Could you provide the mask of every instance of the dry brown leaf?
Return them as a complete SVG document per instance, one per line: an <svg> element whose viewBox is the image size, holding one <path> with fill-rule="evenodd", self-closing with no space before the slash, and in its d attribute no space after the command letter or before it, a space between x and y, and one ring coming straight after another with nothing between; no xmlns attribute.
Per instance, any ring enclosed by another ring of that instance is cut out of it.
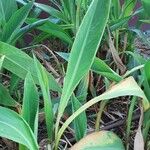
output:
<svg viewBox="0 0 150 150"><path fill-rule="evenodd" d="M120 71L121 71L121 74L125 73L126 69L126 67L123 63L120 57L119 56L118 52L115 47L113 41L111 37L110 31L108 29L109 43L109 47L113 58L115 63Z"/></svg>

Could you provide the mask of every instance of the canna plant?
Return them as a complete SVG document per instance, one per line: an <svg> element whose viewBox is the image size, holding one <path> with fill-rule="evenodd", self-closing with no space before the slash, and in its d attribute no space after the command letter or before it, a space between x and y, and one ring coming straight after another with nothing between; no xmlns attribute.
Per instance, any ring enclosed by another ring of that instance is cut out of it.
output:
<svg viewBox="0 0 150 150"><path fill-rule="evenodd" d="M0 21L2 36L0 36L0 67L1 71L6 70L22 80L24 80L24 88L22 104L11 95L11 86L8 90L3 84L0 84L0 136L14 141L19 143L19 149L22 150L26 149L37 150L39 149L38 142L38 124L39 112L43 110L46 125L48 141L47 148L50 149L62 149L60 141L65 131L68 127L73 128L75 139L77 143L70 149L94 149L107 150L113 148L113 149L124 150L124 146L120 138L110 131L104 131L95 132L86 136L87 132L87 117L86 110L93 105L102 101L104 105L116 98L122 96L134 96L132 108L137 101L137 97L141 98L141 102L144 114L144 123L143 134L137 135L136 138L142 138L146 141L149 129L149 102L150 98L148 94L149 88L149 61L144 61L138 60L141 64L123 74L119 75L119 72L115 72L107 65L105 61L96 57L99 46L108 38L108 45L110 44L115 49L119 50L119 32L131 17L135 15L132 11L137 1L126 0L121 11L121 6L119 1L107 0L71 0L57 2L56 0L52 1L57 7L57 9L51 7L40 3L17 0L21 5L21 8L17 10L16 1L11 1L16 11L15 14L10 13L8 16L5 4L10 4L9 0L7 2L1 1L0 4L1 9L6 11L0 11L3 15ZM68 62L63 87L58 83L51 73L48 72L37 59L35 54L29 55L14 46L17 40L24 34L34 28L35 28L43 32L42 36L49 37L50 33L59 38L65 41L72 46L70 53L56 53ZM96 96L87 101L87 95L89 80L89 74L91 71L108 79L112 85L108 85L107 90L103 93ZM27 18L30 11L34 17L37 16L35 9L39 12L42 10L50 14L51 17L43 20L31 17ZM130 124L132 116L132 109L131 106L128 116L129 123L127 129L127 137L128 139L130 128ZM62 119L67 111L67 106L71 111L70 116L60 125ZM142 78L138 77L134 79L131 75L140 69ZM58 93L58 102L56 102L51 94L52 90ZM116 42L114 46L110 32L112 32L114 37L116 38ZM43 105L43 109L40 108L40 97L42 94ZM53 22L54 18L59 22L62 22L57 24ZM142 80L138 85L135 79ZM136 59L134 53L128 52ZM70 29L67 32L63 25ZM99 130L99 124L97 124L97 131ZM144 91L139 87L144 86ZM73 36L76 36L73 43ZM97 120L100 120L97 113ZM86 141L93 141L92 144ZM53 106L57 103L56 108ZM13 110L9 109L13 106ZM140 126L138 130L142 130ZM26 23L25 27L22 25Z"/></svg>

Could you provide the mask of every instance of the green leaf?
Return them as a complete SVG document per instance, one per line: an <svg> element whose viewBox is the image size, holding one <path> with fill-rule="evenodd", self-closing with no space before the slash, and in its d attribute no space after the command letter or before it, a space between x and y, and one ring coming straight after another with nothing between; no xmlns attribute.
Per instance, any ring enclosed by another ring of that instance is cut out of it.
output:
<svg viewBox="0 0 150 150"><path fill-rule="evenodd" d="M73 91L79 82L85 75L89 70L93 62L104 32L106 24L108 20L110 8L111 0L93 0L83 20L79 29L73 45L69 59L66 75L64 82L64 84L62 94L58 111L57 124L59 124L59 121L66 107L70 97L73 92ZM56 133L57 131L57 126L59 125L56 125ZM101 14L100 18L99 14Z"/></svg>
<svg viewBox="0 0 150 150"><path fill-rule="evenodd" d="M70 150L125 150L125 149L121 140L117 135L110 131L101 131L99 132L95 132L86 136L86 137L82 139L72 147L71 148Z"/></svg>
<svg viewBox="0 0 150 150"><path fill-rule="evenodd" d="M15 112L6 108L0 107L0 136L14 141L21 144L25 145L28 149L33 150L38 150L38 145L36 141L33 133L29 126L21 116L20 116Z"/></svg>
<svg viewBox="0 0 150 150"><path fill-rule="evenodd" d="M25 79L24 88L24 95L23 99L22 112L21 114L22 116L29 125L37 140L38 128L38 118L39 102L39 98L37 90L34 82L30 73L28 73ZM20 144L19 146L19 150L27 150L27 148L23 145Z"/></svg>
<svg viewBox="0 0 150 150"><path fill-rule="evenodd" d="M0 59L0 71L1 69L5 58L4 54Z"/></svg>
<svg viewBox="0 0 150 150"><path fill-rule="evenodd" d="M85 136L87 127L87 120L85 111L79 115L73 122L75 131L75 136L77 141L78 141ZM73 113L79 109L82 105L79 101L75 96L72 96L71 101L72 105L72 109Z"/></svg>
<svg viewBox="0 0 150 150"><path fill-rule="evenodd" d="M38 77L36 72L36 68L35 68L33 59L25 53L18 49L8 44L1 42L0 43L0 55L5 55L5 58L3 63L3 67L8 70L15 74L19 77L23 79L25 79L27 73L30 72L33 78L35 83L38 84L39 84ZM52 75L45 70L46 74L47 72L49 83L50 89L61 92L61 88L60 87Z"/></svg>
<svg viewBox="0 0 150 150"><path fill-rule="evenodd" d="M85 104L83 105L75 112L69 117L60 129L56 137L56 146L57 148L60 139L63 133L68 126L74 119L88 108L97 103L103 100L109 100L117 97L130 95L131 96L136 96L142 98L142 103L145 111L149 109L150 105L149 102L144 93L135 81L133 77L130 77L126 79L115 85L109 89L104 93L103 94L92 99Z"/></svg>
<svg viewBox="0 0 150 150"><path fill-rule="evenodd" d="M150 101L150 81L148 81L148 77L145 72L146 71L141 70L141 81L143 81L142 88L143 86L143 90L145 94L149 101Z"/></svg>
<svg viewBox="0 0 150 150"><path fill-rule="evenodd" d="M111 80L118 82L122 80L123 78L115 72L102 60L96 57L95 57L94 61L91 67L91 70L101 75L106 77ZM56 52L57 54L67 61L68 61L69 57L69 53L60 52Z"/></svg>
<svg viewBox="0 0 150 150"><path fill-rule="evenodd" d="M21 113L23 118L24 118L29 125L32 130L35 134L36 138L37 136L37 132L36 128L38 123L37 114L38 116L39 102L39 98L38 94L37 89L30 73L28 73L25 79L24 88L23 104L22 107L22 113Z"/></svg>
<svg viewBox="0 0 150 150"><path fill-rule="evenodd" d="M114 13L115 19L118 19L121 12L121 9L120 0L112 0L113 8L112 10L114 10Z"/></svg>
<svg viewBox="0 0 150 150"><path fill-rule="evenodd" d="M144 23L150 24L150 20L139 20Z"/></svg>
<svg viewBox="0 0 150 150"><path fill-rule="evenodd" d="M21 79L17 76L18 75L13 74L12 73L9 85L9 90L10 94L13 94L14 90L16 90L18 88L18 84L19 84Z"/></svg>
<svg viewBox="0 0 150 150"><path fill-rule="evenodd" d="M15 43L17 40L19 38L25 34L26 33L38 27L39 26L43 25L46 21L47 23L47 19L41 19L31 24L27 25L26 26L21 28L22 29L17 30L12 41L12 43Z"/></svg>
<svg viewBox="0 0 150 150"><path fill-rule="evenodd" d="M59 11L52 7L44 4L38 3L34 3L34 5L38 8L39 8L52 16L56 18L58 18L67 23L68 23L67 19L64 14L60 11Z"/></svg>
<svg viewBox="0 0 150 150"><path fill-rule="evenodd" d="M123 17L126 17L131 15L132 14L137 3L137 0L126 0L123 7L123 12L122 13Z"/></svg>
<svg viewBox="0 0 150 150"><path fill-rule="evenodd" d="M55 36L72 45L72 40L70 36L68 36L70 35L66 33L59 25L55 24L50 21L47 21L45 24L39 27L37 27L37 29L43 32L48 33L51 35ZM29 24L33 23L37 21L38 21L38 20L34 18L30 18L25 21Z"/></svg>
<svg viewBox="0 0 150 150"><path fill-rule="evenodd" d="M142 3L145 10L149 17L150 17L150 10L149 12L150 6L150 1L148 0L142 0Z"/></svg>
<svg viewBox="0 0 150 150"><path fill-rule="evenodd" d="M91 67L92 70L97 73L102 75L103 76L107 77L107 78L112 80L118 82L122 80L122 77L115 72L102 60L98 58L95 58L95 59Z"/></svg>
<svg viewBox="0 0 150 150"><path fill-rule="evenodd" d="M144 69L147 79L147 80L149 84L150 87L150 61L148 61L145 65Z"/></svg>
<svg viewBox="0 0 150 150"><path fill-rule="evenodd" d="M16 0L1 0L0 3L0 23L2 20L2 26L5 25L5 24L10 18L17 9L17 7Z"/></svg>
<svg viewBox="0 0 150 150"><path fill-rule="evenodd" d="M53 133L54 117L53 110L50 94L49 87L49 83L47 74L45 72L44 67L42 67L34 55L34 64L36 67L36 69L40 85L41 88L44 101L44 109L46 122L47 130L48 137L50 141L51 143L53 139Z"/></svg>
<svg viewBox="0 0 150 150"><path fill-rule="evenodd" d="M85 102L86 102L87 94L88 94L89 80L89 74L88 74L84 77L83 78L80 82L77 89L76 94L77 99L78 97L79 102L82 102L80 103Z"/></svg>
<svg viewBox="0 0 150 150"><path fill-rule="evenodd" d="M19 105L10 95L7 89L1 84L0 85L0 104L6 106L17 107Z"/></svg>
<svg viewBox="0 0 150 150"><path fill-rule="evenodd" d="M25 5L27 3L23 0L15 0L19 3Z"/></svg>
<svg viewBox="0 0 150 150"><path fill-rule="evenodd" d="M118 29L124 25L126 25L132 16L133 15L125 17L118 19L114 20L116 21L111 21L110 24L110 30L113 31L114 31Z"/></svg>
<svg viewBox="0 0 150 150"><path fill-rule="evenodd" d="M28 15L28 14L32 7L33 3L31 2L29 3L18 10L14 13L4 27L3 31L2 38L1 40L8 43L11 43L15 35L15 31L16 33L17 31L23 24Z"/></svg>

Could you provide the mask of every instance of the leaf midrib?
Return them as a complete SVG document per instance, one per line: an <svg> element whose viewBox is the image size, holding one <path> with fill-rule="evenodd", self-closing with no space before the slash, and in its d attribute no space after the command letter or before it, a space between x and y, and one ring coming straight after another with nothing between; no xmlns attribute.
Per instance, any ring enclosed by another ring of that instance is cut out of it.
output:
<svg viewBox="0 0 150 150"><path fill-rule="evenodd" d="M62 104L63 102L64 101L68 99L66 98L70 97L67 95L71 95L70 92L71 87L73 82L75 78L77 69L79 68L79 65L81 61L82 55L84 51L84 48L86 44L86 42L88 38L87 38L89 34L89 31L91 27L92 21L95 15L95 12L91 18L90 23L90 25L88 27L87 33L85 37L86 37L84 41L81 49L81 53L79 54L79 58L77 64L76 64L74 72L76 73L73 73L73 76L71 78L67 89L68 89L66 93L64 98L62 100ZM64 92L66 89L65 87ZM78 84L77 82L76 84ZM60 110L61 112L61 109Z"/></svg>
<svg viewBox="0 0 150 150"><path fill-rule="evenodd" d="M0 122L1 123L13 129L22 136L28 145L29 147L27 148L29 148L33 147L23 134L16 128L9 124L5 122L1 121Z"/></svg>

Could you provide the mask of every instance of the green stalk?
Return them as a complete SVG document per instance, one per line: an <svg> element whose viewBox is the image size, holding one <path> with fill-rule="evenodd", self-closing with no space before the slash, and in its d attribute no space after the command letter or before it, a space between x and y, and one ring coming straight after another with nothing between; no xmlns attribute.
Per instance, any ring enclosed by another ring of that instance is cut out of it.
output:
<svg viewBox="0 0 150 150"><path fill-rule="evenodd" d="M127 143L126 149L128 150L129 148L129 142L128 144L130 133L131 125L132 121L132 117L134 109L136 103L137 97L133 97L131 101L131 106L130 104L129 111L127 120L126 124L127 122L126 136L126 145Z"/></svg>
<svg viewBox="0 0 150 150"><path fill-rule="evenodd" d="M98 130L99 132L100 122L102 115L104 109L107 103L107 101L102 101L100 104L99 112L98 112L96 120L95 129L96 133Z"/></svg>
<svg viewBox="0 0 150 150"><path fill-rule="evenodd" d="M100 104L100 108L98 113L97 116L95 126L95 131L99 131L100 123L100 122L102 115L104 109L106 105L109 100L105 100L107 101L102 101ZM108 79L106 78L105 77L105 82L106 90L109 88L110 84Z"/></svg>
<svg viewBox="0 0 150 150"><path fill-rule="evenodd" d="M128 71L123 75L123 78L125 78L136 71L141 69L144 68L144 65L140 65L136 67L135 67Z"/></svg>
<svg viewBox="0 0 150 150"><path fill-rule="evenodd" d="M80 25L80 12L81 6L80 8L81 4L80 2L77 6L76 17L76 34L78 30Z"/></svg>
<svg viewBox="0 0 150 150"><path fill-rule="evenodd" d="M148 110L144 113L144 121L143 125L144 123L143 128L143 132L142 130L144 141L148 140L147 139L150 128L150 109Z"/></svg>

